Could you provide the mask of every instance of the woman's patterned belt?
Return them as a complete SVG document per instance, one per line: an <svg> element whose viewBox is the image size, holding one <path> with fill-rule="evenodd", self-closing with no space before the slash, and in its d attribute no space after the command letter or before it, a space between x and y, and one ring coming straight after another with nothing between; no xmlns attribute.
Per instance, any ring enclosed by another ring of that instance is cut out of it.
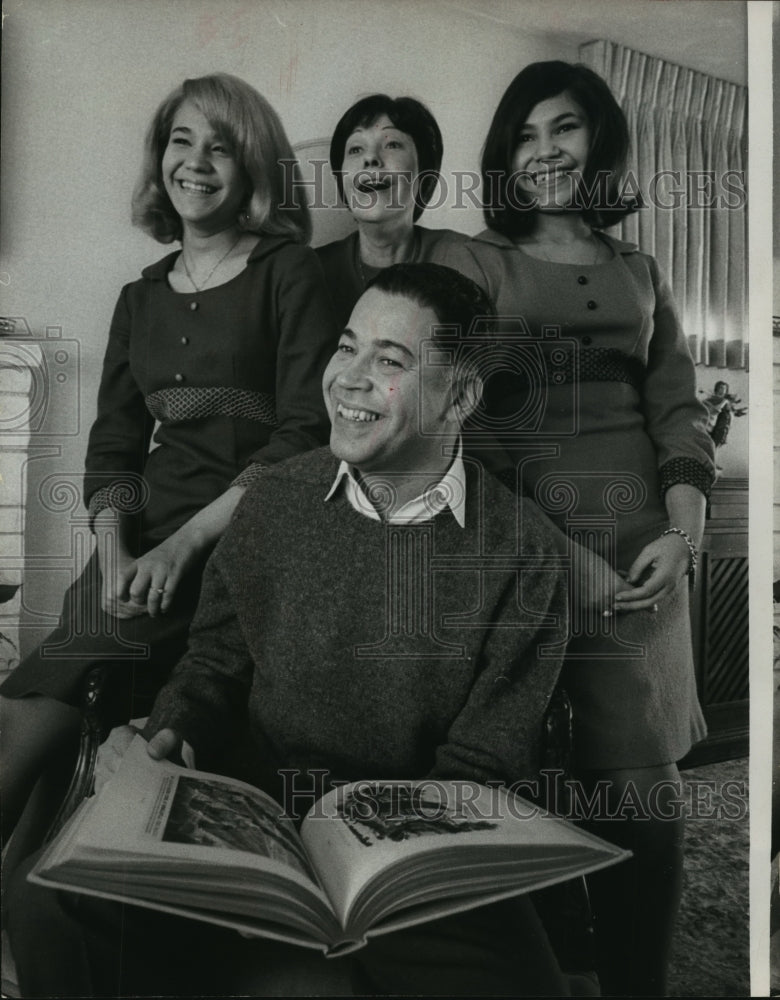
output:
<svg viewBox="0 0 780 1000"><path fill-rule="evenodd" d="M145 400L147 408L152 416L163 425L214 416L221 416L258 421L272 427L277 426L274 396L268 393L225 387L173 387L156 391L148 395Z"/></svg>

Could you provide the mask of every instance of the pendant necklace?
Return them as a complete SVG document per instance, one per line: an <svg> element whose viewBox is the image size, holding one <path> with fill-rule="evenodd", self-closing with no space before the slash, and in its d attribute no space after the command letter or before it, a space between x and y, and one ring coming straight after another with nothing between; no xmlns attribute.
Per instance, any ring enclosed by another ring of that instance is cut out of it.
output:
<svg viewBox="0 0 780 1000"><path fill-rule="evenodd" d="M211 269L206 277L200 285L196 283L188 266L185 254L182 248L181 257L185 272L189 280L197 292L201 292L205 287L217 269L235 249L242 237L243 233L239 233L237 238Z"/></svg>

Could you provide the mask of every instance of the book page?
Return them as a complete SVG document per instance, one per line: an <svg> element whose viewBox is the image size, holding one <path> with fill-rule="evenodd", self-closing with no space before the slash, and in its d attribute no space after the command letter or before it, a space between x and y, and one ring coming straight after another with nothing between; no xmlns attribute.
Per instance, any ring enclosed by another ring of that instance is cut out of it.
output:
<svg viewBox="0 0 780 1000"><path fill-rule="evenodd" d="M145 741L139 735L132 743L115 775L102 789L78 831L78 857L97 865L109 848L113 859L122 853L148 855L149 867L159 867L163 860L203 861L214 866L260 867L275 870L302 884L319 884L294 825L282 813L281 806L263 792L238 781L180 767L168 761L154 761L148 755Z"/></svg>
<svg viewBox="0 0 780 1000"><path fill-rule="evenodd" d="M145 741L136 737L112 778L96 796L86 801L47 850L31 875L33 882L152 907L244 930L249 933L320 947L339 937L340 929L294 826L274 800L256 788L231 779L195 771L149 757Z"/></svg>
<svg viewBox="0 0 780 1000"><path fill-rule="evenodd" d="M416 890L422 904L431 893L431 876L440 889L443 870L455 891L479 891L482 886L480 864L495 866L510 857L516 870L518 861L528 863L530 882L536 873L542 881L541 869L576 868L581 857L582 868L621 859L626 853L564 821L542 814L538 807L499 788L488 788L472 782L423 780L419 781L362 782L338 788L326 795L305 820L300 834L341 922L346 925L351 910L364 888L373 880L380 882L388 869L404 868L410 885L394 887L396 898L412 902ZM460 874L455 871L459 862L463 865Z"/></svg>

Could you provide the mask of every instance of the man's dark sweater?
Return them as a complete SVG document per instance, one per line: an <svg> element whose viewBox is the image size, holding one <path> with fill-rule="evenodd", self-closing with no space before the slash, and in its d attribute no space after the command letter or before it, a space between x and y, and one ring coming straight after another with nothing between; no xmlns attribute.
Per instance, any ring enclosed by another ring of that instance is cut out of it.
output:
<svg viewBox="0 0 780 1000"><path fill-rule="evenodd" d="M147 733L170 725L196 748L200 767L211 761L245 714L256 747L258 776L284 769L327 769L330 780L429 776L511 781L532 776L537 768L543 716L559 672L566 631L566 576L554 565L555 544L537 509L473 467L468 469L465 529L446 511L422 526L391 526L355 512L342 492L324 502L338 466L329 449L320 449L271 468L246 493L206 569L199 608L191 630L188 651L157 699ZM545 645L558 649L544 656Z"/></svg>

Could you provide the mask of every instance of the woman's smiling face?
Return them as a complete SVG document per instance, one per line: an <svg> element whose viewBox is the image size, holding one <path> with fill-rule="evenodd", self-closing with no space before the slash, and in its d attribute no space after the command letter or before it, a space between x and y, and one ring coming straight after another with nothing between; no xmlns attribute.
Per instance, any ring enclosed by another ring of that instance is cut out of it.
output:
<svg viewBox="0 0 780 1000"><path fill-rule="evenodd" d="M357 221L379 222L408 215L410 223L413 215L415 184L418 171L418 159L414 140L407 134L397 129L387 115L382 115L371 124L356 128L346 141L342 166L344 200Z"/></svg>
<svg viewBox="0 0 780 1000"><path fill-rule="evenodd" d="M248 182L227 140L215 130L199 109L189 101L184 101L175 114L161 166L163 183L174 208L181 218L185 231L189 228L206 235L224 230L235 223L248 194Z"/></svg>
<svg viewBox="0 0 780 1000"><path fill-rule="evenodd" d="M591 144L591 130L585 111L567 94L567 91L536 104L519 131L518 141L512 161L512 169L517 175L517 188L525 199L531 198L536 208L543 211L560 211L572 206L578 186L585 171Z"/></svg>

